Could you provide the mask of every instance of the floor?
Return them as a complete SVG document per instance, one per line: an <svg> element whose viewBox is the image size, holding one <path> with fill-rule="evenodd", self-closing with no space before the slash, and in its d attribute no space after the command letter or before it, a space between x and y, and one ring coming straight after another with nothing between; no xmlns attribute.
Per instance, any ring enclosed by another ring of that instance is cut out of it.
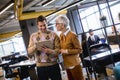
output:
<svg viewBox="0 0 120 80"><path fill-rule="evenodd" d="M1 76L3 72L4 74L3 70L0 70L0 73L1 74L1 75L0 75L0 80L20 80L19 78L6 79L3 77L5 76ZM62 76L62 80L68 80L66 71L64 70L65 71L61 71ZM85 78L87 78L87 74L85 68L83 68L83 72L85 80L89 80L87 79ZM104 77L104 75L100 75L102 76L97 79L99 80L106 80ZM111 76L107 79L110 80L115 80L114 76ZM91 77L90 76L91 79L90 80L95 80L94 77L93 73ZM30 80L28 77L27 79L23 79L26 80Z"/></svg>

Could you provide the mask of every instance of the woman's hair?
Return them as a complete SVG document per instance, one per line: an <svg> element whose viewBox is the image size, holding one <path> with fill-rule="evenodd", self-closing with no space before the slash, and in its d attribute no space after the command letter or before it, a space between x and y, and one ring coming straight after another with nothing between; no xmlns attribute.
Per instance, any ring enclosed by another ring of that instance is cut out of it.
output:
<svg viewBox="0 0 120 80"><path fill-rule="evenodd" d="M39 15L41 16L38 16L37 21L37 23L40 22L46 21L46 19L43 15Z"/></svg>
<svg viewBox="0 0 120 80"><path fill-rule="evenodd" d="M83 33L81 34L82 42L84 39L85 41L87 37L85 33Z"/></svg>
<svg viewBox="0 0 120 80"><path fill-rule="evenodd" d="M60 16L56 19L60 19L60 22L58 23L63 23L65 26L66 28L68 26L69 22L68 18L64 16Z"/></svg>

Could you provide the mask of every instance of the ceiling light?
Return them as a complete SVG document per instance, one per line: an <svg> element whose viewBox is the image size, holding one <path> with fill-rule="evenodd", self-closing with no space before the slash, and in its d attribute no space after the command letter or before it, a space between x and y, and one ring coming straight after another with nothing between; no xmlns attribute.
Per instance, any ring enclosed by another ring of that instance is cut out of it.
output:
<svg viewBox="0 0 120 80"><path fill-rule="evenodd" d="M44 4L41 5L44 7L55 1L56 0L50 0L46 1Z"/></svg>
<svg viewBox="0 0 120 80"><path fill-rule="evenodd" d="M13 5L14 5L14 3L10 3L9 5L5 7L1 12L0 10L0 15L3 13Z"/></svg>
<svg viewBox="0 0 120 80"><path fill-rule="evenodd" d="M10 19L12 19L16 16L14 14L10 16Z"/></svg>

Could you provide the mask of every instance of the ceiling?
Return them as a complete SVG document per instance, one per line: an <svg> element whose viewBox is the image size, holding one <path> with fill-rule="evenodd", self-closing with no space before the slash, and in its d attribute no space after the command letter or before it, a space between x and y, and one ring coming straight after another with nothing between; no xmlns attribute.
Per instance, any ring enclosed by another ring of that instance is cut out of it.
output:
<svg viewBox="0 0 120 80"><path fill-rule="evenodd" d="M20 30L19 20L25 20L38 17L40 14L46 16L49 18L47 18L47 20L51 20L53 16L51 17L48 17L49 15L51 15L51 14L66 8L67 7L73 7L70 5L73 5L77 3L77 5L82 2L84 3L85 1L88 2L94 1L96 0L0 0L0 41L3 40L5 40L9 38L10 37L11 37L10 33L12 33L12 35L18 33ZM13 3L15 4L13 5L4 12L1 15L1 11L10 4ZM51 1L51 3L47 5L44 5L48 2L49 2ZM65 11L66 10L62 11L64 13ZM7 34L6 36L3 34Z"/></svg>
<svg viewBox="0 0 120 80"><path fill-rule="evenodd" d="M51 15L52 13L56 13L56 12L66 8L68 7L72 7L75 4L81 4L88 3L94 1L98 1L96 0L0 0L0 42L1 40L5 40L7 39L13 35L19 32L20 32L20 28L19 21L21 20L25 20L35 18L39 16L39 15L43 15L46 16L48 21L52 20L53 18L54 17L49 15ZM10 4L13 3L15 4L13 5L5 11L6 12L1 13L2 10ZM44 5L49 2L51 1L51 3L47 5ZM65 10L61 12L65 13L67 11ZM49 16L50 16L51 17L47 17ZM12 35L9 34L11 33Z"/></svg>
<svg viewBox="0 0 120 80"><path fill-rule="evenodd" d="M12 1L15 3L15 1L19 1L18 2L16 6L18 7L22 5L23 5L22 12L23 15L21 20L27 19L34 18L41 12L41 13L44 12L48 14L52 13L67 6L76 2L80 1L82 0L52 0L54 1L49 4L50 5L44 6L44 4L45 4L49 1L53 1L51 0L17 0L13 1L15 0L0 0L0 6L1 4L0 8L0 12L6 5L7 7L9 3L12 3ZM4 13L0 14L0 33L4 33L13 31L18 30L20 30L19 20L15 19L18 18L14 15L16 15L15 6L15 4L12 6L8 9ZM31 13L32 14L28 14L30 15L28 16L24 15L26 14L28 15L27 13ZM36 16L37 11L38 13ZM28 17L31 16L34 16L32 17Z"/></svg>

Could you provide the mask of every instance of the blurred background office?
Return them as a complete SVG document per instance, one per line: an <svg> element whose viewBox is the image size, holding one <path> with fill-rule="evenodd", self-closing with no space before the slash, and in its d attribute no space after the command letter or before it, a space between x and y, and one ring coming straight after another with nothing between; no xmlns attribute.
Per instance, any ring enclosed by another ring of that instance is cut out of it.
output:
<svg viewBox="0 0 120 80"><path fill-rule="evenodd" d="M3 13L0 13L0 57L12 54L11 52L17 53L15 52L20 52L20 54L26 54L27 56L27 52L26 49L28 45L28 42L30 34L31 34L37 30L35 27L36 27L35 23L36 17L42 14L47 18L49 26L48 28L55 31L59 34L56 29L55 26L55 20L58 15L64 15L68 17L70 21L70 25L69 30L70 29L76 33L78 37L80 42L82 42L82 38L81 37L82 33L85 33L88 40L89 34L89 29L93 29L94 34L98 35L101 38L99 39L104 39L105 43L108 43L112 49L119 49L120 45L120 35L116 32L120 32L120 11L119 9L120 5L120 1L118 0L73 0L51 0L52 2L46 6L47 5L43 6L43 2L45 5L45 3L50 0L23 0L15 0L16 1L21 1L17 3L15 3L15 7L13 5ZM1 7L0 5L1 11L5 6L5 4L8 5L7 3L13 3L14 0L5 0L1 0L0 3ZM113 35L112 33L112 29L113 25L117 29ZM19 13L16 13L20 11L20 15ZM16 8L15 10L14 12L14 8Z"/></svg>
<svg viewBox="0 0 120 80"><path fill-rule="evenodd" d="M81 40L81 35L84 31L86 34L88 38L89 35L88 33L89 29L93 29L94 30L94 34L96 34L102 38L106 38L112 32L111 27L114 26L117 28L118 32L120 32L120 27L119 29L120 24L119 15L120 13L118 7L120 6L119 1L120 0L103 0L99 1L95 0L94 1L90 0L88 1L87 0L80 2L76 2L75 6L71 5L73 6L69 8L67 8L67 13L64 13L64 15L67 15L69 19L70 18L72 27L69 28L78 34L79 38L80 42ZM18 33L18 35L15 35L11 37L5 38L4 39L3 34L11 34L9 33L4 33L5 29L1 28L0 30L2 33L1 32L2 38L1 36L0 51L0 55L3 56L1 55L11 54L11 52L19 52L19 51L24 53L25 51L26 53L26 43L28 42L24 42L24 35L26 34L23 34L24 32L21 33L20 26L22 26L21 23L19 24L19 20L18 22L14 22L20 25L14 26L17 27L18 27L16 34ZM52 25L49 25L49 28L56 31L54 23L55 17L59 14L52 14L51 16L47 16L48 22L48 23L52 23ZM33 19L31 19L29 24L32 28L32 26L37 26L34 24L34 20L32 23L31 21ZM99 19L103 16L105 16L105 20L101 20ZM5 24L1 26L5 27L3 26L8 26L8 23ZM55 2L49 4L49 6L53 4L55 4ZM12 19L9 23L9 25L11 21L12 22ZM12 25L14 25L14 23L12 23ZM40 7L39 5L38 7ZM9 9L8 11L10 11ZM21 20L20 22L22 22ZM11 26L10 24L9 26ZM107 32L107 36L106 34ZM117 45L119 45L118 43ZM56 2L57 4L57 1ZM15 31L14 32L15 34Z"/></svg>

